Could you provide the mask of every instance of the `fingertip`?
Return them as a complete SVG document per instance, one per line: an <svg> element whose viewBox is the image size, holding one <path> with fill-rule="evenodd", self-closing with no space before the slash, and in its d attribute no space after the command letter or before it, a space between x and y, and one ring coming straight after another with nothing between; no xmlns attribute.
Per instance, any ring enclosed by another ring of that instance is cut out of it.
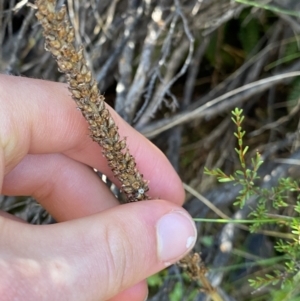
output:
<svg viewBox="0 0 300 301"><path fill-rule="evenodd" d="M185 211L181 210L174 210L169 213L162 216L156 224L157 240L158 257L167 265L177 260L184 255L193 247L196 241L197 232L195 225L191 218Z"/></svg>

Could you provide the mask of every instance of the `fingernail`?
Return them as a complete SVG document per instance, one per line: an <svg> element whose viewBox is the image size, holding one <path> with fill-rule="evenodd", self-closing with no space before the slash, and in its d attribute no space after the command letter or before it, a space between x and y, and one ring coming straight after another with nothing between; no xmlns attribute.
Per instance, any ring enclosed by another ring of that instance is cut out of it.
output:
<svg viewBox="0 0 300 301"><path fill-rule="evenodd" d="M158 254L160 259L167 264L171 261L175 261L179 257L185 254L193 247L196 240L197 234L196 228L194 223L191 218L187 216L187 214L181 211L173 211L167 214L160 218L157 224L157 236Z"/></svg>
<svg viewBox="0 0 300 301"><path fill-rule="evenodd" d="M147 292L146 298L143 300L146 301L148 300L148 294Z"/></svg>

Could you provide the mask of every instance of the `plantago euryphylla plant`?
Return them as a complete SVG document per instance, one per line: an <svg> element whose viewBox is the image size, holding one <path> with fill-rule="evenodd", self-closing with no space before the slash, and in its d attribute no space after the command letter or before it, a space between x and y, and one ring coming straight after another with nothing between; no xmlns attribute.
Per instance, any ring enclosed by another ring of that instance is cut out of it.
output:
<svg viewBox="0 0 300 301"><path fill-rule="evenodd" d="M88 123L91 134L91 138L99 144L102 148L103 155L106 157L115 177L119 179L122 184L122 191L126 194L128 202L141 201L149 198L146 193L148 189L147 181L143 180L142 174L137 170L135 160L127 148L125 140L121 140L118 133L118 128L105 105L104 98L100 93L96 82L93 78L83 54L83 46L77 50L73 44L75 34L74 30L71 26L66 13L66 7L62 6L60 10L56 11L56 0L36 0L37 11L36 16L43 27L45 39L45 49L51 52L58 64L59 71L66 75L67 80L72 97ZM189 263L189 267L197 265L198 262L192 260L192 258L189 254L184 260L184 263Z"/></svg>
<svg viewBox="0 0 300 301"><path fill-rule="evenodd" d="M104 98L98 89L97 84L93 78L83 54L83 47L76 49L74 45L74 39L75 33L67 17L65 5L56 12L56 0L36 0L37 11L36 16L42 25L45 38L45 49L51 52L57 62L60 71L66 75L67 80L72 97L88 123L92 139L98 143L102 148L103 154L106 158L113 172L114 176L118 178L122 184L122 191L126 194L128 202L143 200L148 199L146 193L148 189L147 181L143 180L142 174L137 170L135 160L127 148L125 139L121 140L118 133L118 128L105 105Z"/></svg>

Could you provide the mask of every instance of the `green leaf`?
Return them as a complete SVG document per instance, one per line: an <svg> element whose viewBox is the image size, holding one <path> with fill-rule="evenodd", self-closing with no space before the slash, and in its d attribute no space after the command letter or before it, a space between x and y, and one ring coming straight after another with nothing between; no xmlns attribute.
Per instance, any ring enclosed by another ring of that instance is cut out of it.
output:
<svg viewBox="0 0 300 301"><path fill-rule="evenodd" d="M153 275L148 278L147 279L148 285L151 287L157 286L161 286L163 283L163 278L161 274L162 273L158 273Z"/></svg>
<svg viewBox="0 0 300 301"><path fill-rule="evenodd" d="M245 155L249 148L250 147L246 146L245 147L243 151L243 155Z"/></svg>
<svg viewBox="0 0 300 301"><path fill-rule="evenodd" d="M228 182L230 182L234 180L232 179L228 177L229 178L222 178L218 179L218 181L223 183Z"/></svg>
<svg viewBox="0 0 300 301"><path fill-rule="evenodd" d="M172 291L169 295L171 301L181 301L183 296L183 288L181 283L179 282L178 281L175 285L174 289Z"/></svg>

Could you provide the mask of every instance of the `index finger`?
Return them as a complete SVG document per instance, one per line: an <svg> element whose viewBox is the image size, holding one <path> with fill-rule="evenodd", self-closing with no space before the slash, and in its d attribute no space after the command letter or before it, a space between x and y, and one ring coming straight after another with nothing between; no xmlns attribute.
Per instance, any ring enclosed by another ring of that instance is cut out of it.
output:
<svg viewBox="0 0 300 301"><path fill-rule="evenodd" d="M106 160L102 155L100 146L90 140L88 126L71 97L66 85L47 81L0 75L0 104L2 109L0 113L0 142L3 149L4 159L7 173L23 159L26 154L62 153L73 159L88 165L101 171L113 180L112 172L108 166ZM150 189L149 196L156 198L161 198L178 203L183 203L184 193L180 179L163 153L149 141L129 125L112 109L108 107L118 127L121 137L127 137L127 144L131 154L135 157L138 168L145 178L150 181L149 185Z"/></svg>

